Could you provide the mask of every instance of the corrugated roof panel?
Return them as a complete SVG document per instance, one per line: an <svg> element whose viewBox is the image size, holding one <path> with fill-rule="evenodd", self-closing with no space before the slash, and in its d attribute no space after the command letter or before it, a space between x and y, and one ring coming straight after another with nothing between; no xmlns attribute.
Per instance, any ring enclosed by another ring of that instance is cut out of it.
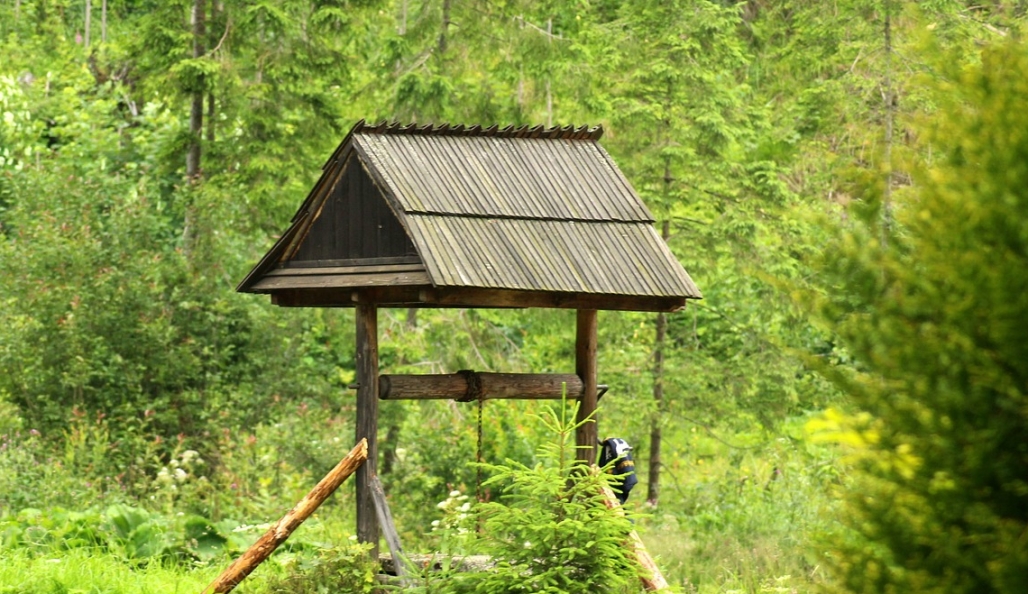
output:
<svg viewBox="0 0 1028 594"><path fill-rule="evenodd" d="M597 191L601 184L601 180L590 180L584 177L578 178L573 173L578 169L567 153L561 149L561 145L572 141L560 140L544 141L545 145L543 149L538 151L549 161L550 166L547 172L547 177L561 190L561 197L566 205L576 216L570 217L577 220L610 219L602 205L604 201L602 195Z"/></svg>
<svg viewBox="0 0 1028 594"><path fill-rule="evenodd" d="M700 298L700 292L652 226L653 216L598 141L602 129L496 127L367 125L362 122L356 125L328 162L317 188L337 184L344 155L356 155L414 244L433 286L452 288L481 288L638 297ZM319 202L308 198L285 236L302 243ZM264 274L272 261L267 256L239 287L244 291ZM285 245L281 239L272 252L280 259ZM381 200L376 191L359 200Z"/></svg>
<svg viewBox="0 0 1028 594"><path fill-rule="evenodd" d="M592 139L579 140L501 136L491 137L441 134L377 133L366 130L352 135L356 146L382 173L401 209L409 213L464 215L468 216L596 221L604 220L653 221L647 208L624 183Z"/></svg>
<svg viewBox="0 0 1028 594"><path fill-rule="evenodd" d="M590 276L589 272L576 260L577 254L569 254L565 241L571 226L567 224L562 225L553 221L540 221L527 229L527 224L517 220L509 225L509 232L529 237L536 238L535 242L543 247L538 251L542 254L541 262L545 267L540 276L540 286L547 286L549 279L553 277L559 278L563 284L563 290L570 291L577 291L580 287L588 285Z"/></svg>
<svg viewBox="0 0 1028 594"><path fill-rule="evenodd" d="M422 254L433 283L438 286L473 286L487 288L622 295L679 296L699 297L699 290L666 248L648 223L591 222L513 219L493 220L480 218L413 214L408 216L413 238L422 248Z"/></svg>
<svg viewBox="0 0 1028 594"><path fill-rule="evenodd" d="M508 150L502 150L505 140L495 138L486 140L479 145L480 154L491 164L491 169L495 171L508 171L509 175L501 176L500 180L505 183L509 191L507 202L512 213L521 210L537 213L539 217L557 218L566 217L568 213L548 197L550 192L545 182L534 175L527 175L525 171L526 167L518 155Z"/></svg>

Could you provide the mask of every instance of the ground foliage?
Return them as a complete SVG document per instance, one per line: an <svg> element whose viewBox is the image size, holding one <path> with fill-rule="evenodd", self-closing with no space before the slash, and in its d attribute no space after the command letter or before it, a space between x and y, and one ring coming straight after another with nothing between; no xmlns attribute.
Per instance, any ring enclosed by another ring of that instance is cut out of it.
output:
<svg viewBox="0 0 1028 594"><path fill-rule="evenodd" d="M831 506L826 496L845 470L827 447L808 443L796 424L830 404L846 410L851 400L812 369L872 371L860 347L875 336L902 336L890 321L853 343L857 331L841 322L819 328L789 294L800 293L869 312L895 304L874 294L930 264L918 259L915 188L930 182L919 166L992 145L951 147L918 121L953 98L993 84L939 66L940 51L954 66L977 65L984 47L1015 37L1027 10L1023 2L857 0L560 2L411 0L335 2L147 1L92 3L87 32L85 2L13 0L0 4L0 474L0 512L13 533L27 530L32 508L59 519L82 501L95 501L84 517L100 518L116 504L144 510L169 537L168 555L193 558L178 512L226 529L269 521L348 449L352 429L353 321L350 311L283 311L232 289L283 228L347 127L359 118L513 124L602 123L603 142L652 210L671 247L703 290L706 299L668 317L661 405L653 404L655 319L649 315L605 311L600 317L600 380L612 387L602 404L601 432L628 438L644 461L652 417L664 427L665 495L640 528L664 535L676 584L688 590L776 591L822 582L823 559L800 552ZM519 371L566 372L573 367L573 313L557 311L430 311L382 311L381 361L385 372ZM382 408L382 467L404 538L428 546L423 511L474 484L475 411L458 405L390 403ZM547 429L529 416L533 403L487 403L484 459L534 466ZM878 228L837 249L864 264L823 271L818 257L835 236L834 226L860 220L867 207L886 221L889 251L878 253ZM993 286L1010 264L976 259L1000 227L978 226L957 233L964 281ZM964 192L1008 200L993 186L1014 180L1016 159L1007 155L1009 176L951 188L952 217L1018 220L1007 211L974 210ZM345 542L349 496L343 494L320 535ZM203 148L200 176L185 179L185 152L196 141ZM187 450L206 462L169 483ZM199 56L190 20L197 8L207 17ZM203 129L190 131L190 103L202 98ZM939 264L923 277L947 279L941 246ZM879 419L892 414L856 399ZM29 557L16 558L17 567L40 567ZM886 261L898 272L874 276ZM952 86L939 89L924 79L942 79ZM789 521L759 521L758 512Z"/></svg>

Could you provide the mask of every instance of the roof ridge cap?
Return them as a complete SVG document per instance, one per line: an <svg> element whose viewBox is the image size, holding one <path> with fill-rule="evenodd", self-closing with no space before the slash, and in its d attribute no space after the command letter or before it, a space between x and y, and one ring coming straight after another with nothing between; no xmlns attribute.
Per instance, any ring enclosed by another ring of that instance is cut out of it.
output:
<svg viewBox="0 0 1028 594"><path fill-rule="evenodd" d="M433 210L403 210L405 216L447 217L475 219L503 220L543 221L566 222L575 222L597 224L603 223L626 224L653 224L657 221L651 217L643 218L628 218L624 217L614 218L592 218L580 216L526 215L517 215L502 213L488 213L452 212Z"/></svg>
<svg viewBox="0 0 1028 594"><path fill-rule="evenodd" d="M360 120L351 129L346 138L356 134L446 136L514 138L533 138L579 140L599 140L604 132L602 125L591 126L557 125L547 127L541 124L535 126L523 125L517 127L510 125L502 128L497 124L488 125L480 124L473 125L442 123L430 123L422 125L412 122L406 124L396 121L383 120L376 124Z"/></svg>

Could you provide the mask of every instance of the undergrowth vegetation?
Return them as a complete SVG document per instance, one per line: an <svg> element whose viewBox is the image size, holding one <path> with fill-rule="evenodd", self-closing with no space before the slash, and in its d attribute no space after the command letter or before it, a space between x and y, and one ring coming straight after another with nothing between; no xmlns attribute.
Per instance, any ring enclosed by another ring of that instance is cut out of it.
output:
<svg viewBox="0 0 1028 594"><path fill-rule="evenodd" d="M11 593L73 591L84 573L103 591L174 591L179 583L184 591L211 579L297 500L348 450L352 425L333 408L311 405L282 407L279 421L256 425L249 433L225 432L205 453L174 443L167 451L141 434L112 439L106 420L75 414L66 433L52 439L26 426L11 407L4 408L3 422L9 432L0 438L0 560ZM625 558L624 531L630 529L597 505L594 480L567 492L571 458L568 422L545 410L524 417L525 429L540 437L542 447L526 457L521 449L486 465L482 491L489 502L476 506L474 452L469 448L436 460L428 452L402 451L395 470L382 476L406 551L454 556L489 554L504 568L475 576L452 567L425 571L417 585L427 592L490 592L516 575L551 576L559 591L572 591L583 575L595 575L595 586L580 591L635 591L634 571ZM636 490L627 504L635 525L668 577L683 592L769 592L805 590L823 580L816 560L805 547L810 535L824 529L832 490L841 471L832 448L807 441L799 417L776 438L757 427L720 433L693 426L682 426L667 468L668 484L661 507L652 510ZM355 593L379 586L353 535L353 486L347 483L238 590L242 592L318 592L327 584L350 583ZM434 477L430 483L417 483L415 471ZM430 464L461 466L454 475ZM520 591L536 591L537 582L527 582ZM454 414L441 407L430 419ZM119 459L119 450L132 451L135 456Z"/></svg>

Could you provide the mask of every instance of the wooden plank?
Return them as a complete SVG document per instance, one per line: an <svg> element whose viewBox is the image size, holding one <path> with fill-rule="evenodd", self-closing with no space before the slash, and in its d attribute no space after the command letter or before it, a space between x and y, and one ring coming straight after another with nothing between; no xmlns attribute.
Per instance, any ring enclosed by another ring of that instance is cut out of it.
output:
<svg viewBox="0 0 1028 594"><path fill-rule="evenodd" d="M595 464L598 437L597 420L595 415L597 406L597 310L580 309L577 313L576 324L576 372L583 384L583 394L580 400L576 421L582 424L576 429L576 458L588 464Z"/></svg>
<svg viewBox="0 0 1028 594"><path fill-rule="evenodd" d="M265 277L274 276L334 275L412 272L425 271L425 266L417 264L370 265L319 267L283 267L266 272Z"/></svg>
<svg viewBox="0 0 1028 594"><path fill-rule="evenodd" d="M371 492L375 502L377 517L392 558L395 575L400 578L401 586L406 587L413 585L406 578L410 568L409 562L403 552L381 482L375 474L371 479Z"/></svg>
<svg viewBox="0 0 1028 594"><path fill-rule="evenodd" d="M263 292L274 290L291 289L388 286L403 285L427 285L431 283L426 271L418 272L405 272L370 274L316 275L296 276L290 275L266 276L252 285L252 291Z"/></svg>
<svg viewBox="0 0 1028 594"><path fill-rule="evenodd" d="M356 530L359 543L372 543L372 556L377 559L379 539L379 529L375 507L370 488L371 477L377 475L378 361L377 309L375 305L357 305L356 316L356 379L358 386L356 404L356 436L358 440L366 438L368 446L368 460L358 471L356 477Z"/></svg>
<svg viewBox="0 0 1028 594"><path fill-rule="evenodd" d="M551 308L638 311L677 311L685 307L686 301L685 297L649 297L571 293L554 293L512 290L433 288L429 285L416 287L408 285L404 286L360 287L361 302L374 303L382 307L491 308L524 308L528 307ZM354 303L351 298L352 288L311 288L302 290L288 289L272 291L272 303L286 307L352 307Z"/></svg>
<svg viewBox="0 0 1028 594"><path fill-rule="evenodd" d="M313 259L301 260L299 259L286 261L280 264L285 267L311 268L328 267L354 267L389 265L422 264L420 257L415 255L411 256L374 257L364 258L330 259Z"/></svg>
<svg viewBox="0 0 1028 594"><path fill-rule="evenodd" d="M231 591L244 579L302 524L355 470L362 467L368 456L368 441L362 439L293 509L288 512L242 555L238 558L202 592L226 593Z"/></svg>
<svg viewBox="0 0 1028 594"><path fill-rule="evenodd" d="M463 373L451 374L421 375L382 375L379 379L379 398L385 400L415 399L420 400L442 399L467 400L515 399L540 400L561 398L565 385L568 399L579 399L584 391L581 378L573 374L520 374L498 373L474 373L476 386L470 386L467 375Z"/></svg>
<svg viewBox="0 0 1028 594"><path fill-rule="evenodd" d="M639 577L646 591L669 591L670 587L659 568L653 560L636 530L632 530L629 536L632 543L634 556L646 573ZM603 488L604 502L607 507L617 511L619 515L624 516L624 511L612 490L606 484ZM600 472L594 466L593 472Z"/></svg>
<svg viewBox="0 0 1028 594"><path fill-rule="evenodd" d="M562 293L500 289L454 288L437 287L435 304L468 307L534 307L609 310L650 311L673 311L685 307L685 297L663 297L591 294L587 293Z"/></svg>

